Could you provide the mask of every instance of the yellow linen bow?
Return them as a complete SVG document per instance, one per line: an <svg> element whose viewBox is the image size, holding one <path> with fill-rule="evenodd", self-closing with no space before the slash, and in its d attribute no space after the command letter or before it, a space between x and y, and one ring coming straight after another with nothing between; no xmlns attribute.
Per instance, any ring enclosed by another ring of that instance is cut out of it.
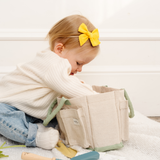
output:
<svg viewBox="0 0 160 160"><path fill-rule="evenodd" d="M98 29L94 29L92 32L88 31L88 28L87 27L83 22L80 26L78 31L82 33L84 33L79 36L80 46L82 46L88 39L89 38L91 42L92 46L96 46L100 44L100 43L99 39L98 41L99 35Z"/></svg>

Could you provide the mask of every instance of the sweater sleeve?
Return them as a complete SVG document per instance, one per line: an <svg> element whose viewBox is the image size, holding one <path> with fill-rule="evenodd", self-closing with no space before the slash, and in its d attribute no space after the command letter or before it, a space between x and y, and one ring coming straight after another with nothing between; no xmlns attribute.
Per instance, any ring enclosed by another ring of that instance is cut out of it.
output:
<svg viewBox="0 0 160 160"><path fill-rule="evenodd" d="M45 82L48 87L60 94L69 98L70 98L87 95L96 94L96 93L92 88L91 86L85 83L82 83L76 76L70 75L69 75L71 71L71 66L68 60L66 59L61 58L59 62L55 64L52 65L48 71L45 76Z"/></svg>

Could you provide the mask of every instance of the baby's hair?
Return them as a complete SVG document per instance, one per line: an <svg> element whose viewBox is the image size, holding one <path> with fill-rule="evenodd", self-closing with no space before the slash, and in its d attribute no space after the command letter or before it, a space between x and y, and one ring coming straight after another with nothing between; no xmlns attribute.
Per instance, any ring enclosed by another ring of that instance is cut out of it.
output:
<svg viewBox="0 0 160 160"><path fill-rule="evenodd" d="M85 17L81 15L72 15L64 18L55 24L51 29L47 35L48 40L49 39L50 48L53 52L54 50L55 42L57 42L62 43L65 47L65 48L69 49L74 48L78 48L79 46L79 50L84 51L82 50L91 49L96 49L98 54L99 49L99 45L94 47L91 44L89 38L87 41L84 45L80 47L79 39L79 35L83 33L78 32L79 25L80 26L83 22L87 27L90 32L91 32L95 29L96 29L94 25Z"/></svg>

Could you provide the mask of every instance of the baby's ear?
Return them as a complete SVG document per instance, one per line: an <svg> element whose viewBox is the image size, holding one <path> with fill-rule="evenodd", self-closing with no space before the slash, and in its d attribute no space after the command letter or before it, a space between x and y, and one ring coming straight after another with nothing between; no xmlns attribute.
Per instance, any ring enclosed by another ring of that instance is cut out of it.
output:
<svg viewBox="0 0 160 160"><path fill-rule="evenodd" d="M61 56L61 54L64 48L64 45L61 43L56 43L55 48L54 46L54 51L57 55Z"/></svg>

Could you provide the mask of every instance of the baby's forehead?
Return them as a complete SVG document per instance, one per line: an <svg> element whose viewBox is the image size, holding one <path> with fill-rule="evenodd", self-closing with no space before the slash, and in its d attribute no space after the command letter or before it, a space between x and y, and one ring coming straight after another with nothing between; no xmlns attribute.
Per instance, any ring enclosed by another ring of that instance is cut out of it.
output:
<svg viewBox="0 0 160 160"><path fill-rule="evenodd" d="M87 56L91 56L97 54L98 50L96 49L90 48L88 49L87 47L86 49L82 49L76 50L77 55L81 55L86 57Z"/></svg>
<svg viewBox="0 0 160 160"><path fill-rule="evenodd" d="M80 52L82 53L77 53L77 60L81 63L87 63L92 60L96 57L97 53L91 52Z"/></svg>

